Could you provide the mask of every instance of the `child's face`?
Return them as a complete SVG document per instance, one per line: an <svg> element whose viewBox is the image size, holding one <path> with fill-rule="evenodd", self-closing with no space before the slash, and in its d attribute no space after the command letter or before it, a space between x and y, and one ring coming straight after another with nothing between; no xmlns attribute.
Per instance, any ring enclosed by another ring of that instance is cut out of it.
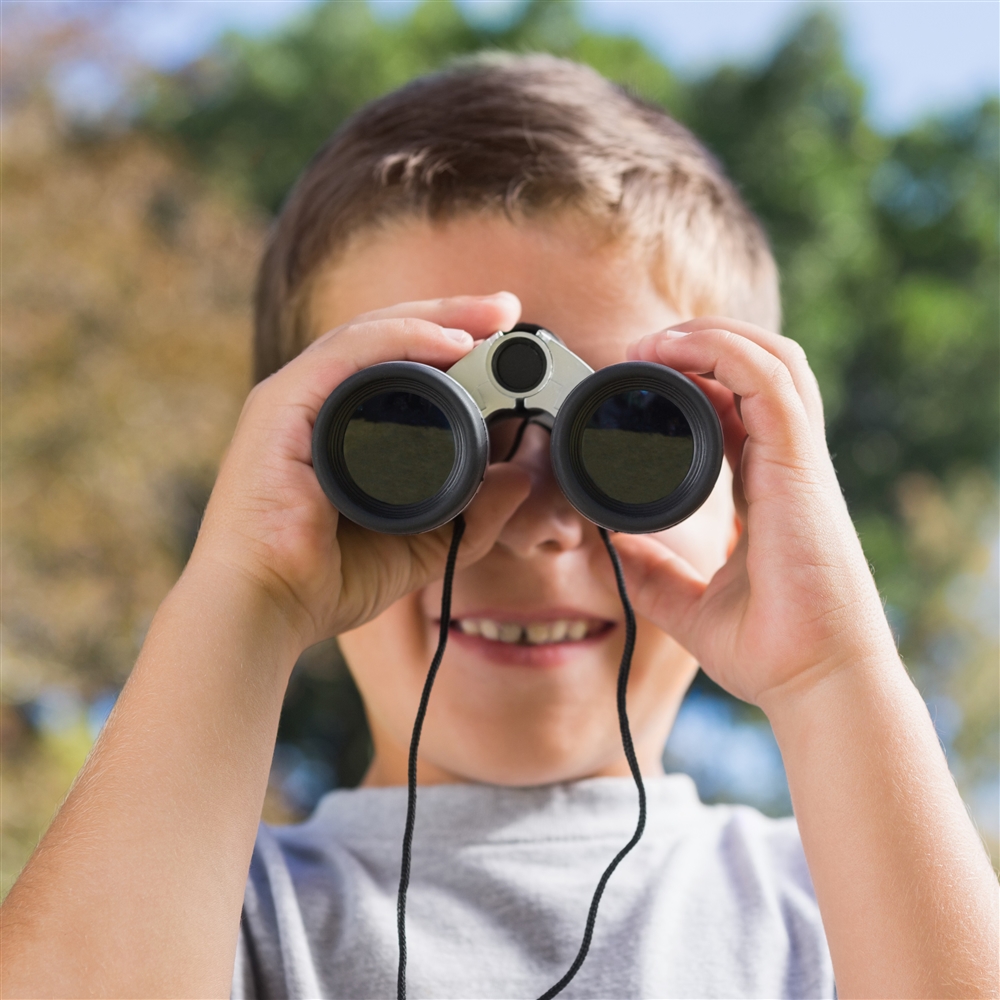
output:
<svg viewBox="0 0 1000 1000"><path fill-rule="evenodd" d="M422 740L421 781L466 780L521 786L626 772L615 708L615 685L624 638L624 617L598 530L575 511L560 492L550 468L547 431L530 425L514 460L531 476L532 490L485 559L456 574L452 610L454 628L433 692ZM338 262L321 274L310 302L312 329L318 334L371 310L403 302L508 290L520 297L523 319L546 326L595 369L623 361L628 343L680 319L654 288L645 259L617 245L610 245L577 220L558 216L526 223L490 216L465 216L440 225L411 219L359 235ZM369 623L340 637L342 649L364 697L376 748L367 784L405 784L407 747L420 693L437 640L441 587L439 582L401 600ZM657 774L667 733L696 666L692 657L666 634L640 618L628 697L630 719L643 772ZM661 534L662 540L709 578L725 560L736 531L728 467L708 502L687 521ZM506 638L525 634L529 641L505 642L496 633Z"/></svg>

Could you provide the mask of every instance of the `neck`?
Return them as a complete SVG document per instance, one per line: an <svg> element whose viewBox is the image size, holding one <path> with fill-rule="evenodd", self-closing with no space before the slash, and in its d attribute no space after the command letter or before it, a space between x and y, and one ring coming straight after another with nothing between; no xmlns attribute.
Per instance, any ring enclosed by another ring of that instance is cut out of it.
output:
<svg viewBox="0 0 1000 1000"><path fill-rule="evenodd" d="M362 787L380 787L403 786L407 785L408 750L373 734L375 753L362 782ZM587 767L575 769L569 764L565 774L539 781L528 774L523 782L515 782L526 786L597 777L629 776L630 772L624 753L620 753L599 767ZM491 783L488 776L473 776L441 767L421 756L418 760L417 776L418 784L423 786L447 784L484 782ZM663 776L662 754L663 738L636 741L636 753L643 778ZM508 780L502 784L512 784Z"/></svg>

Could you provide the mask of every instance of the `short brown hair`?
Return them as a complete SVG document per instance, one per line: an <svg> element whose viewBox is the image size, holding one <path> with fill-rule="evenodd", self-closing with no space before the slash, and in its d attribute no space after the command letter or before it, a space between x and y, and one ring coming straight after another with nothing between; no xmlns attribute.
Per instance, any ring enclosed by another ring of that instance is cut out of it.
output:
<svg viewBox="0 0 1000 1000"><path fill-rule="evenodd" d="M763 230L714 159L689 131L661 110L631 96L585 66L546 55L489 54L464 61L444 72L421 78L361 109L321 148L296 183L273 228L258 276L255 307L255 379L261 380L299 353L312 337L305 308L312 276L359 230L402 215L441 219L467 212L503 212L516 219L558 209L578 210L613 236L639 240L648 248L654 281L671 306L683 315L722 313L777 329L780 317L776 269Z"/></svg>

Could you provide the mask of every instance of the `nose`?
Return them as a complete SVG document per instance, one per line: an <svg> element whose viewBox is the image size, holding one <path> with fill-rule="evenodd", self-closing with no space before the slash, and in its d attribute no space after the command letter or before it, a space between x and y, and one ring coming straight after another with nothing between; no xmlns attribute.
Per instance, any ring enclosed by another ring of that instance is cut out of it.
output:
<svg viewBox="0 0 1000 1000"><path fill-rule="evenodd" d="M578 548L584 541L587 523L564 496L553 473L550 458L550 434L544 427L529 425L515 454L509 461L528 473L531 480L531 492L504 527L498 539L499 544L520 558L530 558L539 554L556 554Z"/></svg>

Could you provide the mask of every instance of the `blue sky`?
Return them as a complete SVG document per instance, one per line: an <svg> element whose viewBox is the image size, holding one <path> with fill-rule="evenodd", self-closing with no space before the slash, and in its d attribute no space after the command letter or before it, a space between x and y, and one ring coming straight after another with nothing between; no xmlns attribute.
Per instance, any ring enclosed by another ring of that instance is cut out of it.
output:
<svg viewBox="0 0 1000 1000"><path fill-rule="evenodd" d="M851 65L868 87L870 119L887 132L904 128L924 115L965 105L1000 89L1000 4L993 0L836 0L823 4L842 20ZM679 73L695 77L724 61L750 65L765 58L813 4L800 0L580 0L584 18L592 27L639 36ZM143 59L161 66L175 66L202 52L227 27L263 33L302 13L314 0L134 0L118 5L119 30ZM505 18L521 0L458 0L472 18ZM385 17L402 16L417 0L375 0L374 6Z"/></svg>
<svg viewBox="0 0 1000 1000"><path fill-rule="evenodd" d="M891 130L904 127L924 114L966 104L1000 88L1000 3L974 0L857 0L824 4L843 24L849 61L869 90L869 115L878 126ZM675 2L643 2L639 0L596 0L585 5L592 24L637 33L679 71L698 74L722 61L753 62L767 56L779 40L814 4L788 0L679 0Z"/></svg>

